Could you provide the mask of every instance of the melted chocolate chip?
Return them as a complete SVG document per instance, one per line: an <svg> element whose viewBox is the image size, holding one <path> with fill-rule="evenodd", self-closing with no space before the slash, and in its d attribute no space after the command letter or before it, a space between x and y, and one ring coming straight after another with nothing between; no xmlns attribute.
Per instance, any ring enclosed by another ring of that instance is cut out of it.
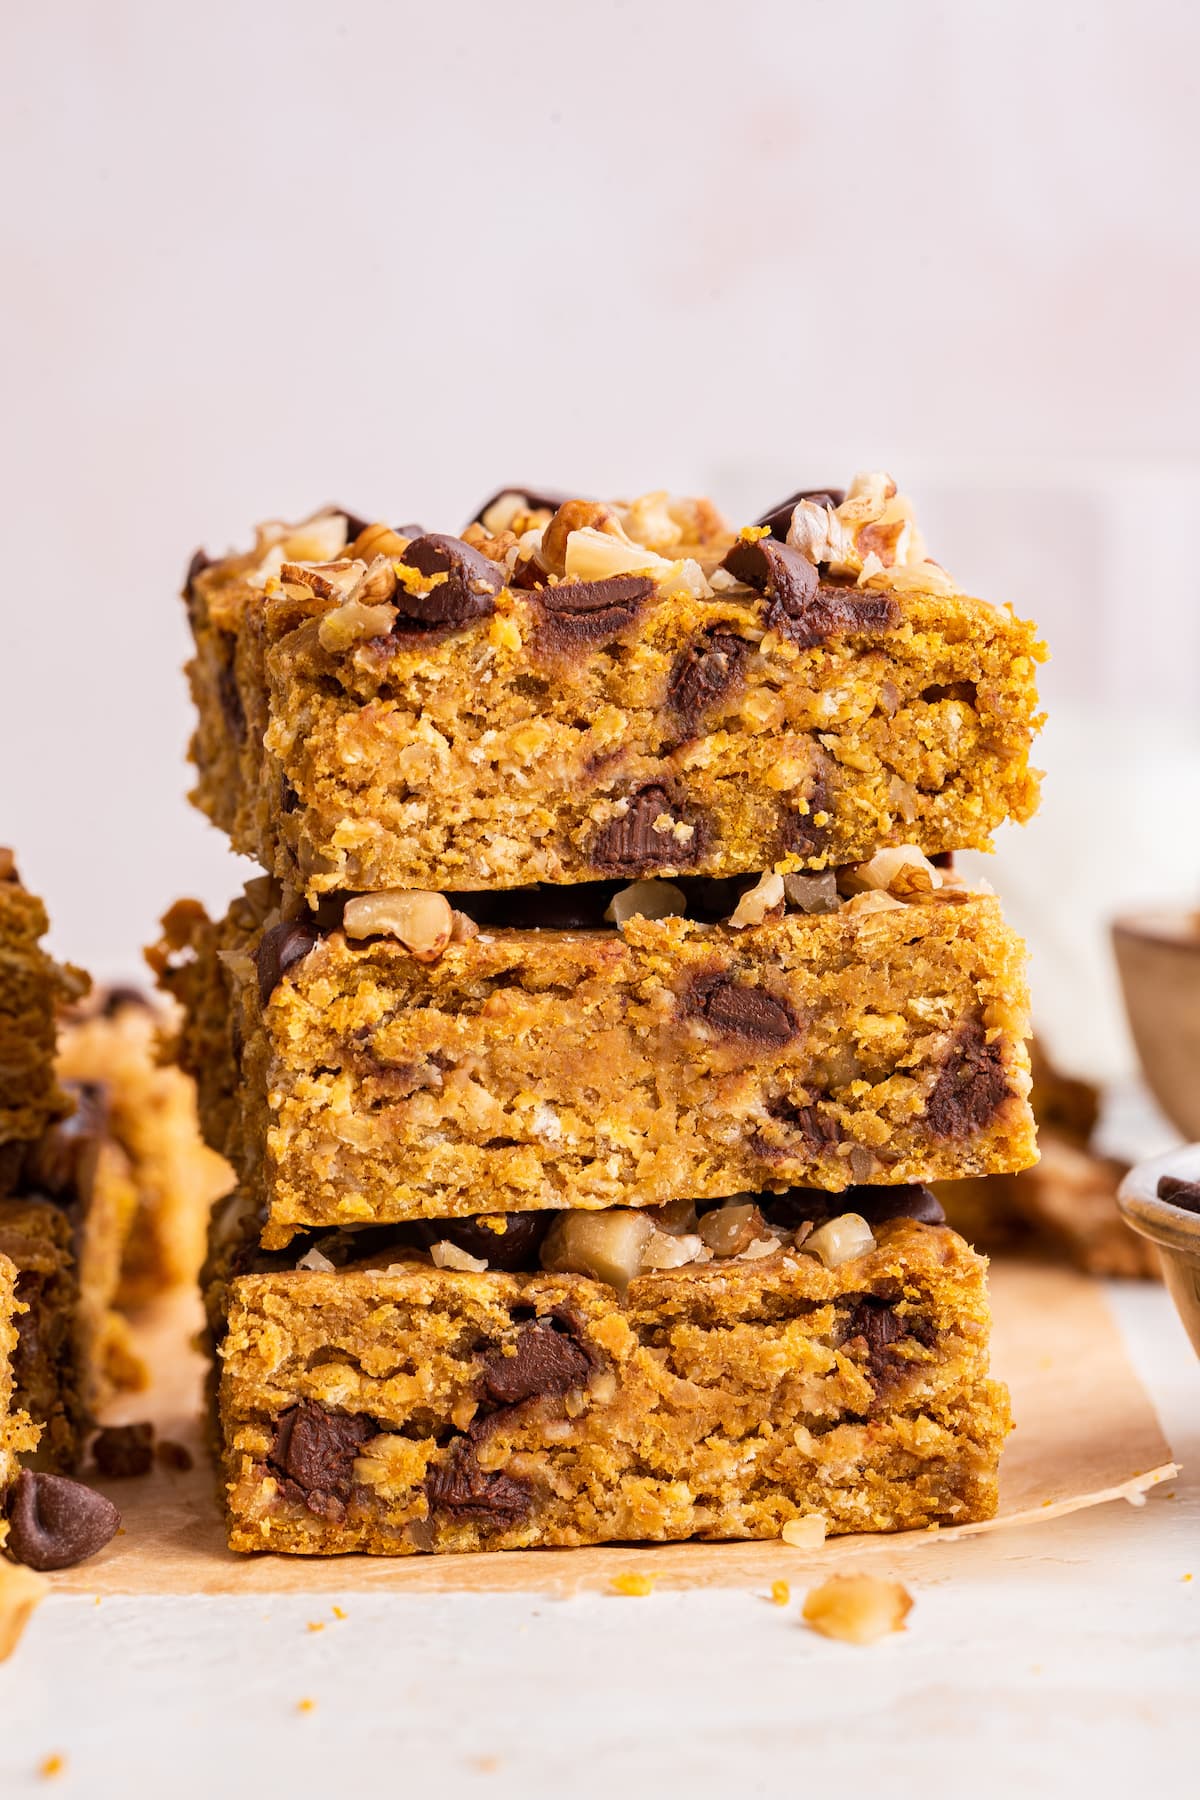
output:
<svg viewBox="0 0 1200 1800"><path fill-rule="evenodd" d="M511 1355L498 1348L485 1362L482 1377L483 1395L494 1406L508 1407L538 1396L560 1396L585 1384L590 1368L589 1357L567 1324L557 1318L540 1318L520 1330Z"/></svg>
<svg viewBox="0 0 1200 1800"><path fill-rule="evenodd" d="M1190 1212L1200 1213L1200 1182L1186 1180L1168 1175L1159 1178L1156 1191L1157 1197Z"/></svg>
<svg viewBox="0 0 1200 1800"><path fill-rule="evenodd" d="M702 831L696 825L687 841L681 842L670 828L660 831L655 829L655 822L665 815L673 821L678 817L668 793L661 785L652 784L630 795L626 812L610 820L597 836L591 851L591 860L596 867L630 877L648 874L657 869L686 867L698 860L702 846Z"/></svg>
<svg viewBox="0 0 1200 1800"><path fill-rule="evenodd" d="M605 925L604 912L621 883L611 881L582 883L560 886L551 885L505 890L489 890L454 893L454 905L480 925L503 928L576 930L601 929Z"/></svg>
<svg viewBox="0 0 1200 1800"><path fill-rule="evenodd" d="M841 1141L842 1131L837 1119L823 1111L815 1102L800 1103L784 1097L777 1097L768 1103L768 1115L783 1127L797 1142L781 1148L769 1144L760 1136L756 1141L757 1152L768 1160L779 1156L814 1155L831 1145Z"/></svg>
<svg viewBox="0 0 1200 1800"><path fill-rule="evenodd" d="M409 594L399 587L394 598L398 609L397 623L390 636L398 639L416 634L449 631L489 615L494 609L494 596L504 587L504 570L463 540L441 534L425 534L410 542L398 560L426 577L443 573L447 578L431 587L427 593Z"/></svg>
<svg viewBox="0 0 1200 1800"><path fill-rule="evenodd" d="M877 632L894 628L900 622L901 610L895 595L820 582L815 565L794 548L768 537L750 542L739 540L729 552L723 565L740 580L766 596L765 623L802 649L821 644L834 636Z"/></svg>
<svg viewBox="0 0 1200 1800"><path fill-rule="evenodd" d="M731 633L716 631L704 635L685 650L675 664L668 687L667 696L668 703L688 732L694 734L703 716L738 683L745 659L751 648L747 641Z"/></svg>
<svg viewBox="0 0 1200 1800"><path fill-rule="evenodd" d="M532 1509L532 1495L526 1484L499 1472L486 1473L480 1468L474 1445L463 1437L452 1444L445 1460L431 1469L426 1477L425 1490L430 1514L448 1514L453 1522L470 1520L499 1531L519 1525Z"/></svg>
<svg viewBox="0 0 1200 1800"><path fill-rule="evenodd" d="M278 1481L284 1497L307 1508L314 1515L334 1521L342 1520L353 1486L353 1464L364 1443L378 1432L373 1421L363 1416L334 1414L316 1402L302 1401L276 1420L274 1441L268 1456L268 1468Z"/></svg>
<svg viewBox="0 0 1200 1800"><path fill-rule="evenodd" d="M781 852L809 857L818 855L827 847L829 836L829 822L817 823L817 814L827 815L833 811L832 792L828 776L824 768L817 768L805 797L808 810L803 814L790 805L783 805L780 835Z"/></svg>
<svg viewBox="0 0 1200 1800"><path fill-rule="evenodd" d="M319 932L313 927L298 920L282 921L265 931L255 954L261 1005L265 1006L285 973L296 963L304 958L320 940Z"/></svg>
<svg viewBox="0 0 1200 1800"><path fill-rule="evenodd" d="M886 1349L907 1334L905 1325L888 1302L869 1295L860 1295L855 1301L849 1317L846 1333L846 1341L861 1336L866 1342L872 1364L876 1363Z"/></svg>
<svg viewBox="0 0 1200 1800"><path fill-rule="evenodd" d="M441 1241L448 1241L472 1256L486 1260L490 1268L509 1272L538 1267L538 1251L554 1215L548 1211L472 1217L415 1222L414 1241L424 1248ZM493 1224L502 1226L499 1231L492 1229Z"/></svg>
<svg viewBox="0 0 1200 1800"><path fill-rule="evenodd" d="M760 516L755 522L756 526L768 528L773 538L779 541L785 541L790 527L794 510L802 500L830 508L841 506L845 498L845 491L839 488L830 488L821 490L799 490Z"/></svg>
<svg viewBox="0 0 1200 1800"><path fill-rule="evenodd" d="M149 1422L139 1422L120 1426L107 1426L100 1430L92 1446L93 1459L101 1474L110 1480L143 1476L151 1470L154 1454L154 1426Z"/></svg>
<svg viewBox="0 0 1200 1800"><path fill-rule="evenodd" d="M852 1187L838 1198L840 1211L856 1211L872 1225L882 1224L890 1220L905 1218L921 1223L945 1224L945 1211L936 1195L928 1187L918 1184L900 1184L892 1187L876 1185Z"/></svg>
<svg viewBox="0 0 1200 1800"><path fill-rule="evenodd" d="M789 1007L758 987L739 984L730 976L702 977L693 985L686 1008L694 1016L700 1017L716 1032L745 1039L758 1044L779 1046L787 1042L797 1033L797 1022Z"/></svg>
<svg viewBox="0 0 1200 1800"><path fill-rule="evenodd" d="M1003 1065L1002 1049L998 1040L989 1044L981 1021L971 1021L956 1037L927 1102L925 1119L936 1137L963 1138L985 1128L1011 1092Z"/></svg>
<svg viewBox="0 0 1200 1800"><path fill-rule="evenodd" d="M554 513L569 500L580 496L544 490L540 491L517 485L500 488L481 504L468 524L483 524L484 517L498 501L507 495L516 494L523 502L527 511L545 511Z"/></svg>
<svg viewBox="0 0 1200 1800"><path fill-rule="evenodd" d="M44 1572L70 1567L99 1552L114 1536L122 1523L117 1508L102 1495L78 1481L48 1473L22 1469L8 1499L9 1533L7 1547L16 1560L35 1570Z"/></svg>
<svg viewBox="0 0 1200 1800"><path fill-rule="evenodd" d="M539 614L534 650L543 654L561 654L610 641L633 624L646 600L654 593L655 585L650 578L632 575L620 575L593 581L567 582L536 589L536 602Z"/></svg>
<svg viewBox="0 0 1200 1800"><path fill-rule="evenodd" d="M326 510L345 518L347 545L351 544L361 533L367 529L371 521L360 516L341 506L332 506Z"/></svg>

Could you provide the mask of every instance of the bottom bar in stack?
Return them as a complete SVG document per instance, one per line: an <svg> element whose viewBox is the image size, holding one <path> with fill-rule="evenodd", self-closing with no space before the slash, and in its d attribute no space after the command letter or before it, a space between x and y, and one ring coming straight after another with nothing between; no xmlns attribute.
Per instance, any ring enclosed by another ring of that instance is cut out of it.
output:
<svg viewBox="0 0 1200 1800"><path fill-rule="evenodd" d="M1009 1424L1007 1390L989 1377L986 1263L947 1227L925 1189L856 1189L834 1201L863 1210L830 1215L831 1198L806 1190L733 1200L687 1219L679 1202L655 1215L619 1211L449 1221L454 1239L431 1239L432 1225L313 1236L300 1256L260 1251L254 1221L220 1212L208 1274L209 1319L220 1344L219 1418L231 1548L308 1554L440 1552L654 1540L772 1538L791 1520L819 1514L828 1533L883 1532L987 1519L997 1507L997 1462Z"/></svg>

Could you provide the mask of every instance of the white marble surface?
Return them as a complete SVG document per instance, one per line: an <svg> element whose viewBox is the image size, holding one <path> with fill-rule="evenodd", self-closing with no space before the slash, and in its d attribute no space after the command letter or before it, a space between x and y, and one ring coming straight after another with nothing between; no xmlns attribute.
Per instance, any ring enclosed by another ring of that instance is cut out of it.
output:
<svg viewBox="0 0 1200 1800"><path fill-rule="evenodd" d="M1137 1367L1153 1394L1183 1472L1135 1511L1122 1502L1016 1533L1003 1580L961 1561L951 1582L931 1553L907 1633L865 1650L822 1640L798 1623L800 1582L786 1610L751 1592L660 1592L647 1599L505 1595L342 1596L344 1621L321 1599L50 1599L0 1677L0 1794L10 1800L51 1792L115 1800L145 1795L197 1800L234 1796L485 1795L523 1800L685 1794L700 1800L873 1791L922 1799L1121 1794L1168 1782L1181 1793L1194 1767L1196 1686L1200 1678L1200 1370L1160 1289L1140 1284L1109 1289ZM65 1762L52 1781L37 1771L54 1754Z"/></svg>

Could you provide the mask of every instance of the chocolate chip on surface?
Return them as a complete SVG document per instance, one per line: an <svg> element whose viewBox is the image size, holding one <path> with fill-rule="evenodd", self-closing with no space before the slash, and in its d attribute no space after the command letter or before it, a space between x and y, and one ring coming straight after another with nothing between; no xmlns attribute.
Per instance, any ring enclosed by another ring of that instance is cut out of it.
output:
<svg viewBox="0 0 1200 1800"><path fill-rule="evenodd" d="M739 540L727 555L723 566L733 575L766 596L765 624L801 648L814 647L837 635L872 633L892 629L900 623L901 608L894 595L820 581L815 565L794 548L768 537L751 541Z"/></svg>
<svg viewBox="0 0 1200 1800"><path fill-rule="evenodd" d="M93 1443L92 1453L97 1469L108 1479L121 1479L143 1476L151 1470L154 1456L154 1425L148 1421L118 1426L108 1426L101 1429Z"/></svg>
<svg viewBox="0 0 1200 1800"><path fill-rule="evenodd" d="M534 603L540 615L534 648L543 653L560 654L609 641L634 623L643 605L655 590L655 582L646 576L618 575L592 581L565 582L536 589Z"/></svg>
<svg viewBox="0 0 1200 1800"><path fill-rule="evenodd" d="M448 1241L471 1256L484 1259L492 1269L510 1272L537 1267L538 1250L554 1216L552 1211L531 1212L452 1219L419 1221L419 1238L425 1248L437 1241Z"/></svg>
<svg viewBox="0 0 1200 1800"><path fill-rule="evenodd" d="M494 597L505 585L504 569L463 540L434 532L412 540L398 561L427 577L445 574L446 580L437 582L425 593L408 593L399 587L394 598L399 612L394 635L402 636L407 632L458 627L488 615L494 610Z"/></svg>
<svg viewBox="0 0 1200 1800"><path fill-rule="evenodd" d="M689 731L694 732L703 716L738 683L746 657L751 649L749 642L731 633L714 630L687 647L676 662L667 690L667 703Z"/></svg>
<svg viewBox="0 0 1200 1800"><path fill-rule="evenodd" d="M1011 1091L1003 1064L1003 1053L999 1039L989 1044L981 1021L971 1021L955 1038L927 1102L926 1121L934 1135L949 1138L962 1138L986 1127Z"/></svg>
<svg viewBox="0 0 1200 1800"><path fill-rule="evenodd" d="M480 1468L473 1443L464 1438L453 1442L444 1461L431 1468L426 1478L425 1489L430 1514L448 1514L453 1522L470 1520L497 1530L510 1528L522 1522L532 1509L533 1496L525 1483L498 1472L486 1473Z"/></svg>
<svg viewBox="0 0 1200 1800"><path fill-rule="evenodd" d="M677 836L674 825L681 822L665 787L652 783L629 797L626 812L610 820L598 834L590 854L593 865L612 873L633 876L651 873L656 869L676 869L692 865L701 855L701 831L695 825L685 837ZM665 817L670 822L664 829L656 829L657 822Z"/></svg>
<svg viewBox="0 0 1200 1800"><path fill-rule="evenodd" d="M320 934L315 928L297 920L287 920L279 923L265 931L255 953L260 1001L265 1006L285 973L308 954L320 940Z"/></svg>
<svg viewBox="0 0 1200 1800"><path fill-rule="evenodd" d="M702 977L694 984L688 999L688 1010L694 1016L700 1017L717 1032L746 1039L764 1045L782 1045L794 1037L798 1028L796 1019L787 1005L756 986L742 985L729 976Z"/></svg>
<svg viewBox="0 0 1200 1800"><path fill-rule="evenodd" d="M509 1355L502 1347L493 1352L484 1364L482 1379L483 1392L487 1400L498 1406L512 1406L537 1396L559 1396L586 1384L590 1366L589 1358L573 1333L560 1319L540 1318L522 1328Z"/></svg>
<svg viewBox="0 0 1200 1800"><path fill-rule="evenodd" d="M1185 1210L1200 1213L1200 1182L1187 1180L1169 1175L1159 1177L1156 1191L1157 1197Z"/></svg>
<svg viewBox="0 0 1200 1800"><path fill-rule="evenodd" d="M9 1534L6 1546L17 1561L42 1572L70 1567L99 1552L114 1536L122 1523L119 1512L107 1498L81 1482L65 1477L22 1469L8 1497Z"/></svg>
<svg viewBox="0 0 1200 1800"><path fill-rule="evenodd" d="M266 1464L278 1481L284 1498L303 1505L314 1515L336 1521L343 1519L353 1484L353 1465L363 1444L378 1433L373 1421L363 1416L332 1413L316 1402L302 1401L276 1419L274 1440Z"/></svg>
<svg viewBox="0 0 1200 1800"><path fill-rule="evenodd" d="M844 1201L845 1209L856 1211L874 1225L901 1218L929 1224L945 1224L945 1214L942 1205L930 1188L916 1183L891 1186L872 1185L851 1187L840 1199Z"/></svg>
<svg viewBox="0 0 1200 1800"><path fill-rule="evenodd" d="M761 515L755 522L756 526L768 528L773 538L781 542L786 540L796 506L802 501L835 509L845 501L845 490L831 487L818 490L799 490Z"/></svg>
<svg viewBox="0 0 1200 1800"><path fill-rule="evenodd" d="M194 1466L194 1459L190 1450L183 1444L170 1439L160 1439L156 1445L155 1450L156 1459L162 1467L178 1472L189 1472Z"/></svg>

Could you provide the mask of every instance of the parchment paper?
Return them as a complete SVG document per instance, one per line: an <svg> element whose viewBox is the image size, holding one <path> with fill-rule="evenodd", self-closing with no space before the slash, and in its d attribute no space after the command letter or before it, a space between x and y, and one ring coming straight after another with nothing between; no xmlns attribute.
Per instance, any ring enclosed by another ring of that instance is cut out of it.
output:
<svg viewBox="0 0 1200 1800"><path fill-rule="evenodd" d="M55 1591L107 1595L529 1590L561 1594L608 1586L616 1573L649 1572L660 1587L759 1587L777 1577L922 1547L922 1554L953 1557L955 1540L1058 1516L1114 1499L1140 1500L1146 1490L1177 1472L1153 1408L1128 1359L1100 1287L1080 1275L1054 1268L1002 1263L993 1266L993 1370L1010 1385L1016 1425L1002 1463L1000 1515L988 1524L894 1535L835 1538L816 1551L800 1551L780 1543L637 1546L408 1558L236 1556L225 1549L213 1470L204 1449L200 1415L203 1360L187 1346L199 1318L189 1301L165 1306L144 1331L141 1347L158 1376L151 1391L123 1402L113 1418L153 1418L160 1435L186 1444L197 1461L187 1474L157 1468L147 1477L102 1485L123 1512L124 1531L100 1557L54 1577Z"/></svg>

